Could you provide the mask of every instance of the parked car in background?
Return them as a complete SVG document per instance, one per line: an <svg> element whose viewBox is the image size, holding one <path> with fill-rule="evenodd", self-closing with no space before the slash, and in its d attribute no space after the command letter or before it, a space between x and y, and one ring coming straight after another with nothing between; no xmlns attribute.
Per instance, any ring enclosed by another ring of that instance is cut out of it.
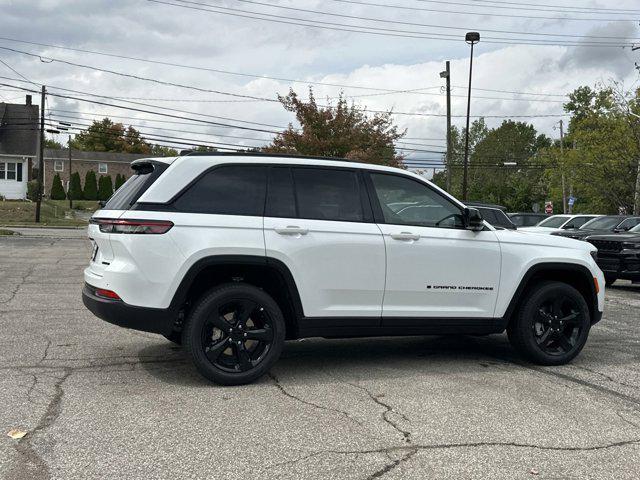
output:
<svg viewBox="0 0 640 480"><path fill-rule="evenodd" d="M586 215L582 214L578 215L568 215L564 214L562 215L554 215L547 218L535 226L522 228L523 231L539 233L550 233L565 230L576 230L599 215Z"/></svg>
<svg viewBox="0 0 640 480"><path fill-rule="evenodd" d="M552 234L581 240L585 240L590 235L614 233L620 233L625 232L633 228L640 223L640 217L636 216L614 215L601 216L586 223L577 230L570 230L553 232Z"/></svg>
<svg viewBox="0 0 640 480"><path fill-rule="evenodd" d="M506 208L499 205L479 203L480 202L466 202L467 207L468 206L474 207L479 210L482 215L484 220L490 223L493 227L514 230L518 228L511 220L505 212Z"/></svg>
<svg viewBox="0 0 640 480"><path fill-rule="evenodd" d="M507 213L510 219L518 228L523 227L527 227L534 226L546 219L550 217L550 215L545 213Z"/></svg>
<svg viewBox="0 0 640 480"><path fill-rule="evenodd" d="M626 279L635 282L640 282L640 224L624 233L614 233L599 235L593 235L586 238L586 240L598 248L597 263L605 276L605 281L607 286L611 285L618 279Z"/></svg>

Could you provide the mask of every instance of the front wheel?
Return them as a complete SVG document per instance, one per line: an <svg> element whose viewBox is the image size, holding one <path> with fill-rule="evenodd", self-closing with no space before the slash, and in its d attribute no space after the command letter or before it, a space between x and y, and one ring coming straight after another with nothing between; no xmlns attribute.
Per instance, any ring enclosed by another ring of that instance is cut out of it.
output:
<svg viewBox="0 0 640 480"><path fill-rule="evenodd" d="M285 323L280 309L275 301L263 291L253 286L244 284L227 284L212 289L199 300L190 314L183 332L182 342L185 349L202 375L216 383L224 385L236 385L250 383L266 373L279 357L284 344L285 334Z"/></svg>
<svg viewBox="0 0 640 480"><path fill-rule="evenodd" d="M532 362L543 365L561 365L569 362L578 355L586 343L591 323L589 309L583 296L572 286L559 282L545 282L528 292L518 312L509 325L507 331L510 342L517 351Z"/></svg>

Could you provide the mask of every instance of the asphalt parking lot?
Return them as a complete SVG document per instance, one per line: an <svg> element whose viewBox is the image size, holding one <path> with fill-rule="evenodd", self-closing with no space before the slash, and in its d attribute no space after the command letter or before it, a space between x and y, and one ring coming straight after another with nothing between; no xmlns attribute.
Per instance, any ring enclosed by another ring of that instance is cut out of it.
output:
<svg viewBox="0 0 640 480"><path fill-rule="evenodd" d="M594 328L584 352L570 366L543 368L523 363L514 356L504 336L326 340L314 339L289 343L271 375L250 386L219 388L200 377L178 348L159 336L121 329L96 319L81 303L82 272L91 251L82 231L60 230L19 237L0 237L0 423L5 433L15 428L28 432L20 441L3 434L0 443L0 476L7 479L234 478L386 479L463 478L515 479L520 478L639 478L640 466L640 287L623 282L608 290L604 320Z"/></svg>

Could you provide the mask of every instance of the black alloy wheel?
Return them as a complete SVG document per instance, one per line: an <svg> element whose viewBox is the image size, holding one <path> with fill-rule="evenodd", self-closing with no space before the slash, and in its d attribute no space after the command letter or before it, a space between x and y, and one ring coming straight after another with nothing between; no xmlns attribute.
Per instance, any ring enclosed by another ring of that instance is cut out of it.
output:
<svg viewBox="0 0 640 480"><path fill-rule="evenodd" d="M201 374L214 382L224 385L235 385L248 383L264 375L279 357L284 344L285 332L285 323L280 309L276 302L264 291L254 286L240 283L220 285L204 294L194 307L190 314L183 333L183 345Z"/></svg>
<svg viewBox="0 0 640 480"><path fill-rule="evenodd" d="M258 303L250 299L240 299L220 304L216 311L211 312L204 324L202 330L202 347L205 355L214 366L228 372L244 372L253 368L261 362L269 351L274 340L273 321L265 308Z"/></svg>
<svg viewBox="0 0 640 480"><path fill-rule="evenodd" d="M567 283L548 281L540 284L530 290L525 294L519 309L510 322L507 331L510 341L516 350L528 359L542 365L559 365L567 363L577 356L585 345L591 325L590 311L581 293Z"/></svg>

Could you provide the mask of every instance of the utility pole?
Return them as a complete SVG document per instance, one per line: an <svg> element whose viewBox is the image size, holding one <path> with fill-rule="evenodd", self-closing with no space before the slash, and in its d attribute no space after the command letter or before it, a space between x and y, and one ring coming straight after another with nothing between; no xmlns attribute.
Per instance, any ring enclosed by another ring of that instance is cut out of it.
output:
<svg viewBox="0 0 640 480"><path fill-rule="evenodd" d="M567 205L566 190L565 181L564 164L561 169L562 194L563 200L563 213L566 214L567 212ZM563 158L564 151L563 140L564 136L563 127L563 119L559 120L560 138L560 147L562 156Z"/></svg>
<svg viewBox="0 0 640 480"><path fill-rule="evenodd" d="M71 181L72 171L72 165L71 140L71 136L69 133L68 138L68 146L69 168L69 182L67 192L67 194L69 198L69 206L71 210L73 207L71 191L71 185L72 179Z"/></svg>
<svg viewBox="0 0 640 480"><path fill-rule="evenodd" d="M452 167L453 154L452 149L451 126L451 88L450 65L450 61L446 61L446 67L445 71L440 73L440 77L446 79L446 99L447 121L447 127L446 138L447 146L446 163L447 167L446 186L447 192L451 193Z"/></svg>
<svg viewBox="0 0 640 480"><path fill-rule="evenodd" d="M44 148L44 139L45 103L46 89L43 84L41 92L40 115L39 149L38 154L38 171L37 184L36 207L35 222L40 223L41 204L43 193Z"/></svg>

